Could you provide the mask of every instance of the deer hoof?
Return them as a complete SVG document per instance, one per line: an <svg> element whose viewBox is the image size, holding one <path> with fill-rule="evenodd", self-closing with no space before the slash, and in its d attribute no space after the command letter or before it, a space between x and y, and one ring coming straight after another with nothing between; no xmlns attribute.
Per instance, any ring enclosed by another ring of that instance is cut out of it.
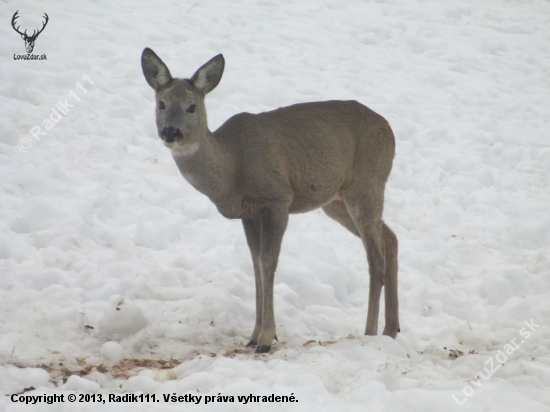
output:
<svg viewBox="0 0 550 412"><path fill-rule="evenodd" d="M399 331L399 328L395 329L394 328L390 329L386 329L386 327L383 332L383 335L389 336L394 339L395 339Z"/></svg>
<svg viewBox="0 0 550 412"><path fill-rule="evenodd" d="M257 345L257 341L255 340L250 340L246 346L246 347L255 346Z"/></svg>
<svg viewBox="0 0 550 412"><path fill-rule="evenodd" d="M271 347L272 346L266 345L261 345L259 346L258 346L255 352L256 353L266 353L270 351Z"/></svg>
<svg viewBox="0 0 550 412"><path fill-rule="evenodd" d="M279 342L277 337L275 334L274 339L278 342Z"/></svg>

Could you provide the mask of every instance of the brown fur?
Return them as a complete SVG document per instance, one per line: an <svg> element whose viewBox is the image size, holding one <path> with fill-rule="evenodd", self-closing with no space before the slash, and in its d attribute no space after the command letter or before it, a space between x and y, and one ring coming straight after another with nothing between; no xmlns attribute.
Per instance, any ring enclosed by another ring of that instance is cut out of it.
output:
<svg viewBox="0 0 550 412"><path fill-rule="evenodd" d="M356 101L332 101L298 104L259 114L241 113L232 117L213 133L208 130L203 96L213 89L220 81L224 66L223 56L218 55L201 67L189 80L173 79L167 67L151 49L145 49L142 56L142 68L147 81L156 90L157 106L157 126L160 137L171 150L180 172L195 188L209 197L224 217L242 220L253 262L256 284L256 322L249 345L258 345L257 352L268 352L275 336L275 325L273 305L273 282L282 240L287 225L289 213L302 213L321 207L331 217L362 239L366 249L371 281L367 322L365 334L376 335L381 287L385 284L386 325L383 333L395 338L399 330L397 288L397 237L382 220L385 184L391 170L395 148L392 130L384 118Z"/></svg>

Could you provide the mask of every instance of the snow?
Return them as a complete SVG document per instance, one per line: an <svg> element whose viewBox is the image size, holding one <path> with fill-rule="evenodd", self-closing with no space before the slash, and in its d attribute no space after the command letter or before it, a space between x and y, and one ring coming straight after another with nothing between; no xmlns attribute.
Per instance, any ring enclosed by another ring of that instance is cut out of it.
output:
<svg viewBox="0 0 550 412"><path fill-rule="evenodd" d="M100 351L100 355L108 361L114 364L118 363L123 359L124 355L124 350L122 346L116 342L110 341L104 343L101 347Z"/></svg>
<svg viewBox="0 0 550 412"><path fill-rule="evenodd" d="M99 321L99 325L102 332L111 337L118 337L120 338L135 334L145 327L149 323L142 311L135 303L121 299L119 300L119 296L115 294L115 301L120 300L116 306L117 307L108 308Z"/></svg>
<svg viewBox="0 0 550 412"><path fill-rule="evenodd" d="M62 388L72 391L92 392L96 392L101 388L97 383L90 380L82 378L76 375L71 375L68 379L64 385L62 385Z"/></svg>
<svg viewBox="0 0 550 412"><path fill-rule="evenodd" d="M132 403L132 410L176 410L465 411L550 411L550 202L548 133L550 129L550 9L546 1L326 0L322 1L214 0L171 2L118 1L30 3L7 0L0 5L2 16L0 54L0 174L0 389L3 394L45 395L94 394L155 393L160 402ZM149 46L168 64L173 76L187 77L217 53L224 53L226 67L222 81L206 100L211 130L243 110L256 113L299 102L354 98L387 118L396 134L397 152L387 189L384 219L399 237L399 288L401 332L396 339L364 336L369 281L365 253L360 241L319 211L292 216L284 240L275 282L275 312L279 341L266 356L244 347L254 324L255 299L251 260L240 222L224 219L210 202L182 179L169 152L156 136L153 93L141 74L140 55ZM34 54L47 53L46 61L13 60L13 54L25 54L24 43L6 21L19 9L21 27L39 28L44 11L51 19L36 41ZM32 406L0 396L0 411L61 410L42 401ZM237 396L294 396L299 402L242 404ZM199 404L165 403L162 394L204 396ZM79 410L120 410L119 403L78 403ZM205 396L235 396L235 403L205 402ZM37 140L29 131L37 124L44 133ZM43 124L50 116L57 121L48 131ZM65 115L54 116L67 99Z"/></svg>

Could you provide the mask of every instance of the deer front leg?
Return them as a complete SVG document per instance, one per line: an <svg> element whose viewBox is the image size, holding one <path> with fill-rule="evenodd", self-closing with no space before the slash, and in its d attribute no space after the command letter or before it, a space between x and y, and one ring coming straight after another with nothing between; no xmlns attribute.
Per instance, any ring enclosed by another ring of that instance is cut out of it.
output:
<svg viewBox="0 0 550 412"><path fill-rule="evenodd" d="M252 346L257 345L257 340L260 333L262 322L262 316L263 294L259 261L261 224L259 217L255 219L244 219L242 220L245 233L252 259L255 279L256 295L256 317L255 326L249 342L248 342L247 346Z"/></svg>
<svg viewBox="0 0 550 412"><path fill-rule="evenodd" d="M273 295L274 276L278 261L282 240L288 221L288 212L286 208L265 208L260 211L260 220L261 226L260 239L259 265L261 277L261 286L263 299L261 310L261 326L257 341L258 346L255 353L264 353L269 351L276 332L276 328L274 316Z"/></svg>

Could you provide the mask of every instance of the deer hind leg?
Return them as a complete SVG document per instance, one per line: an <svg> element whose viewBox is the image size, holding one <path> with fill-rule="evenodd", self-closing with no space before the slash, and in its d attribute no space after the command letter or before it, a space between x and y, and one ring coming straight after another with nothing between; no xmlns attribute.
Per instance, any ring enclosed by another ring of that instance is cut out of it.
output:
<svg viewBox="0 0 550 412"><path fill-rule="evenodd" d="M369 268L371 276L371 286L369 300L369 314L365 334L376 334L381 287L384 285L385 299L385 326L383 334L395 338L399 331L397 283L398 263L397 254L398 256L398 243L397 238L391 229L380 219L382 227L382 233L385 267L384 275L379 282L380 276L375 272L373 281L373 266L369 258ZM339 200L336 200L322 207L326 214L341 224L355 235L364 239L351 216L345 203ZM367 252L367 256L369 255L367 242L363 239ZM375 250L372 254L377 254ZM364 228L361 232L365 232Z"/></svg>
<svg viewBox="0 0 550 412"><path fill-rule="evenodd" d="M348 212L346 206L344 202L339 200L335 200L330 203L322 207L326 214L333 219L339 223L355 235L361 237L359 232L354 222Z"/></svg>
<svg viewBox="0 0 550 412"><path fill-rule="evenodd" d="M386 256L397 259L396 248L390 249L390 253L386 254L386 238L391 239L390 233L383 229L385 225L382 220L383 200L384 187L377 187L373 185L369 187L364 187L360 190L349 191L344 200L347 210L357 229L365 247L369 266L370 282L367 322L365 335L376 335L378 328L379 306L382 287L386 279L386 268L396 269L396 265L387 265ZM388 295L388 300L392 305L395 301L393 293L393 286L396 282L396 278ZM396 308L387 307L385 311L394 315L398 314ZM393 328L390 324L391 333L395 336Z"/></svg>
<svg viewBox="0 0 550 412"><path fill-rule="evenodd" d="M382 334L395 338L398 332L400 332L398 310L398 241L396 236L392 230L382 221L382 234L385 246L385 255L386 267L384 279L385 305L385 327Z"/></svg>
<svg viewBox="0 0 550 412"><path fill-rule="evenodd" d="M250 251L252 259L255 279L256 295L256 317L255 326L249 342L248 342L247 346L252 346L257 345L257 340L261 330L262 322L263 291L261 277L259 260L260 248L261 222L259 218L254 219L243 219L242 221L247 241Z"/></svg>

